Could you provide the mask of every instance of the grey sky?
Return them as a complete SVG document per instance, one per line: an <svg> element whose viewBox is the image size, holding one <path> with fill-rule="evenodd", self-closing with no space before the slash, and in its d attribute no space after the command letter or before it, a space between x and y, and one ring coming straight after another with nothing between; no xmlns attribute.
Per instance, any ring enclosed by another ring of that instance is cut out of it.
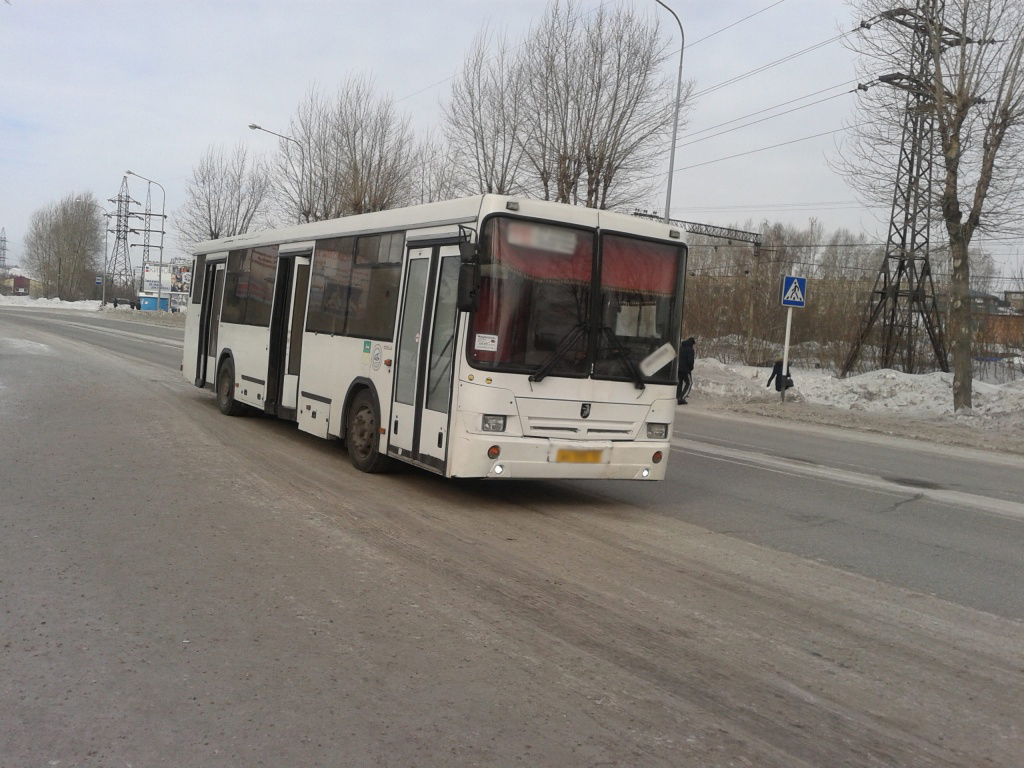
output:
<svg viewBox="0 0 1024 768"><path fill-rule="evenodd" d="M166 188L168 214L180 205L192 167L209 145L229 147L241 139L257 154L276 150L274 137L246 129L250 121L283 132L295 108L313 83L330 92L350 74L371 73L379 91L392 93L420 131L439 125L440 105L473 37L486 23L518 40L543 13L547 0L152 0L14 0L0 6L0 225L7 229L9 263L18 263L31 212L72 193L92 192L102 202L116 195L126 168L158 181ZM882 239L888 213L862 210L845 183L828 169L826 159L835 152L844 118L852 117L854 78L852 54L833 38L856 25L844 0L666 0L682 19L687 41L683 72L701 92L790 55L827 43L787 62L702 95L678 144L672 216L720 225L755 226L765 219L803 225L814 216L828 228L843 226ZM818 105L710 139L695 132L821 91L818 95L790 106L834 96ZM659 21L675 52L666 65L666 76L676 77L678 30L670 16L652 0L631 0ZM815 135L825 135L728 160L723 158ZM132 197L144 200L146 183L130 177ZM598 7L607 0L580 0L582 8ZM160 211L161 190L153 188L153 209ZM648 205L662 209L663 190ZM169 235L167 256L179 256Z"/></svg>

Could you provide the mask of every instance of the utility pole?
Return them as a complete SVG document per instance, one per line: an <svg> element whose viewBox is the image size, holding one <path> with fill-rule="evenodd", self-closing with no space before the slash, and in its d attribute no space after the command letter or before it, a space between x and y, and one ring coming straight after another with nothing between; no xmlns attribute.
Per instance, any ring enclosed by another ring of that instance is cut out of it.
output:
<svg viewBox="0 0 1024 768"><path fill-rule="evenodd" d="M843 378L851 372L876 323L881 319L880 362L882 368L900 368L907 373L915 373L919 367L915 355L921 330L927 335L938 366L943 372L949 372L949 363L933 281L929 254L931 213L933 207L932 168L934 149L935 100L928 84L934 76L936 51L932 35L937 34L942 49L974 42L942 24L945 0L917 0L916 9L898 8L881 13L879 19L900 25L914 32L914 46L908 72L879 76L879 81L906 92L903 130L885 254L869 303L866 322L841 371Z"/></svg>
<svg viewBox="0 0 1024 768"><path fill-rule="evenodd" d="M129 291L134 300L133 272L130 259L128 243L130 209L130 205L137 202L130 198L128 190L127 178L125 175L118 195L108 201L117 204L113 231L115 235L113 247L109 262L109 278L111 282L112 288Z"/></svg>

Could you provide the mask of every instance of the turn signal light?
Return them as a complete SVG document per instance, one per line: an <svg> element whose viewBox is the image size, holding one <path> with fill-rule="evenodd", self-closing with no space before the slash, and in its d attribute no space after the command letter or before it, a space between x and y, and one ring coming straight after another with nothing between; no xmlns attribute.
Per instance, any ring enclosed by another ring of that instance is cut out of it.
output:
<svg viewBox="0 0 1024 768"><path fill-rule="evenodd" d="M487 455L489 459L494 460L499 459L501 451L499 445L493 445L487 450Z"/></svg>

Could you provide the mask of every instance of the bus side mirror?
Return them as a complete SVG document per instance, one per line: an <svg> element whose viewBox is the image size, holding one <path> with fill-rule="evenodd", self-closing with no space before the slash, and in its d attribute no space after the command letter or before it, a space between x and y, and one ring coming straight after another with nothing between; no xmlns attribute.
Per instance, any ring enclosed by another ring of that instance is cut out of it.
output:
<svg viewBox="0 0 1024 768"><path fill-rule="evenodd" d="M464 263L477 261L478 251L477 245L467 240L463 240L459 242L459 246L461 261Z"/></svg>
<svg viewBox="0 0 1024 768"><path fill-rule="evenodd" d="M476 312L479 303L480 266L476 261L468 262L464 261L460 265L457 295L457 309L462 312Z"/></svg>

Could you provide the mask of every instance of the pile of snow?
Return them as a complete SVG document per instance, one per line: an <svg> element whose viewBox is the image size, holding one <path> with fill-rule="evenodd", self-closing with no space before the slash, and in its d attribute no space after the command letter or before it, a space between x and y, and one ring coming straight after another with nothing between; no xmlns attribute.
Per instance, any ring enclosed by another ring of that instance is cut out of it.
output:
<svg viewBox="0 0 1024 768"><path fill-rule="evenodd" d="M99 311L101 303L99 300L79 301L66 301L59 299L31 298L23 296L6 296L0 295L0 306L18 306L40 308L54 308L83 311Z"/></svg>
<svg viewBox="0 0 1024 768"><path fill-rule="evenodd" d="M890 369L880 370L841 379L820 370L802 370L791 366L794 388L787 393L787 399L849 410L899 414L912 417L932 417L953 415L952 373L907 374ZM714 359L698 359L694 373L694 391L727 400L743 402L758 402L778 399L779 395L772 386L766 386L771 373L771 368L724 364ZM975 380L973 384L973 410L975 415L992 416L1024 413L1024 377L999 386Z"/></svg>

